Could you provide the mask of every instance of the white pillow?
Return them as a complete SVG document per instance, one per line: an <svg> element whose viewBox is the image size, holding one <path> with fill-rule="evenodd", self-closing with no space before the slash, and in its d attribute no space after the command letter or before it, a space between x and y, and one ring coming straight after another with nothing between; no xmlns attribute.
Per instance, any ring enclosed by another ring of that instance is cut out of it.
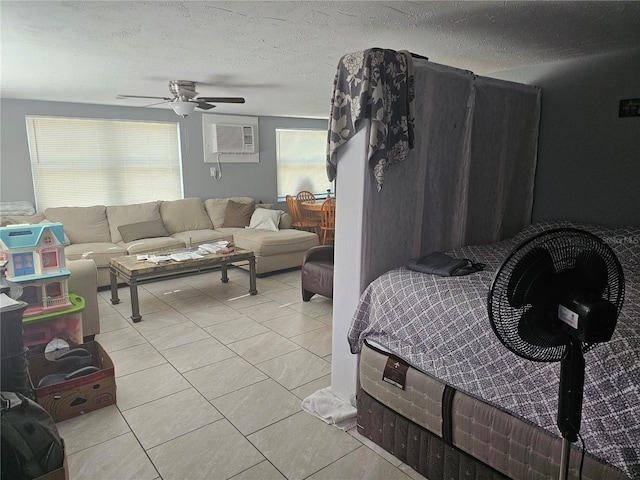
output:
<svg viewBox="0 0 640 480"><path fill-rule="evenodd" d="M274 210L263 208L256 208L250 220L250 225L245 228L262 229L277 231L279 230L278 226L282 215L285 212L281 210Z"/></svg>

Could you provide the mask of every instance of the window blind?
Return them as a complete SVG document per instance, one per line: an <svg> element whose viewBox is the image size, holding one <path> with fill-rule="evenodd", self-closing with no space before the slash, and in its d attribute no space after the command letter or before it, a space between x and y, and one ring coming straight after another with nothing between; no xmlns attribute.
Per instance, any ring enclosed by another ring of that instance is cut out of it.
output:
<svg viewBox="0 0 640 480"><path fill-rule="evenodd" d="M287 194L295 196L297 192L304 190L310 191L315 194L326 194L327 189L332 188L332 183L328 180L326 172L326 156L327 130L295 129L276 129L277 192L278 199L283 201Z"/></svg>
<svg viewBox="0 0 640 480"><path fill-rule="evenodd" d="M26 116L26 122L37 210L42 211L49 207L71 206L112 205L139 203L158 200L173 200L183 198L181 161L178 124L173 122L150 122L81 118Z"/></svg>

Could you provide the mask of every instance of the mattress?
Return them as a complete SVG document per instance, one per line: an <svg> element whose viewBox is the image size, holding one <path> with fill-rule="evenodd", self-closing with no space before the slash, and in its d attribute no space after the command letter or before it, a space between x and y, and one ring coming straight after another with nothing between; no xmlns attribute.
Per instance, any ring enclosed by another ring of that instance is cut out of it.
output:
<svg viewBox="0 0 640 480"><path fill-rule="evenodd" d="M546 223L531 226L512 239L490 245L463 248L451 253L458 258L469 258L487 265L485 271L462 277L436 277L400 268L388 272L372 283L363 293L349 333L349 342L354 353L362 353L365 341L374 342L414 369L454 391L456 402L468 402L467 408L481 409L471 413L465 409L453 424L461 426L456 442L463 448L494 463L496 456L482 451L474 441L475 432L482 428L477 418L485 417L508 425L508 444L526 430L523 425L533 426L545 435L527 433L522 444L537 450L542 438L548 439L551 454L561 451L553 442L562 442L556 423L559 369L559 362L543 363L522 359L506 349L499 341L490 327L486 306L486 298L494 272L513 248L536 233L552 228L569 226L588 230L604 239L613 249L622 264L626 281L626 297L613 338L586 353L585 385L581 429L588 455L599 463L611 465L611 471L604 477L595 469L591 478L611 478L616 469L624 474L622 478L640 478L640 352L640 229L617 229L561 223ZM442 437L436 416L437 402L434 412L423 411L419 419L427 418L425 427ZM519 477L522 468L508 462L497 470L516 478L537 478L528 476ZM423 407L425 402L436 402L438 390L434 383L434 398L420 392L410 403ZM527 452L515 447L508 457L527 457ZM413 422L419 418L400 406L401 414ZM500 440L491 436L490 446L501 445ZM361 387L371 395L371 385L365 387L366 380ZM390 401L383 396L382 404Z"/></svg>
<svg viewBox="0 0 640 480"><path fill-rule="evenodd" d="M358 394L358 431L391 453L429 479L456 479L463 478L540 480L558 477L560 466L561 438L464 393L451 388L409 365L404 390L383 380L385 367L390 358L394 361L402 361L375 343L364 343L359 364L360 390ZM581 479L586 480L629 480L622 471L587 454L584 460ZM581 453L574 445L570 458L569 478L579 478Z"/></svg>

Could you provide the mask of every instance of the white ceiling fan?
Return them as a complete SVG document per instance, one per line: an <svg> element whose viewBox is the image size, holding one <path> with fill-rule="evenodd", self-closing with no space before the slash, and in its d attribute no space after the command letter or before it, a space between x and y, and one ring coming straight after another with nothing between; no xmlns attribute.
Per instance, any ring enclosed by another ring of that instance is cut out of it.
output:
<svg viewBox="0 0 640 480"><path fill-rule="evenodd" d="M196 107L204 110L208 110L216 107L210 103L245 103L245 99L241 97L198 97L198 92L195 91L196 83L192 81L180 80L171 80L169 83L169 89L174 97L163 97L130 95L118 95L116 99L137 98L156 99L164 101L152 105L167 103L171 106L175 113L184 117L193 112Z"/></svg>

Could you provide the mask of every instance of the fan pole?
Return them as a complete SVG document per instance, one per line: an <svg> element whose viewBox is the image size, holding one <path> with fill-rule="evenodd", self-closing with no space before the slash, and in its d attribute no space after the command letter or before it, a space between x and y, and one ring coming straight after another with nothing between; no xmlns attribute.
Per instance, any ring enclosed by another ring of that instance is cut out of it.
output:
<svg viewBox="0 0 640 480"><path fill-rule="evenodd" d="M570 447L571 442L567 438L563 437L562 442L562 446L560 466L560 473L559 480L567 480L568 478L569 469Z"/></svg>
<svg viewBox="0 0 640 480"><path fill-rule="evenodd" d="M574 339L567 345L561 364L557 423L563 438L560 471L560 480L568 479L570 448L570 443L577 440L580 428L583 396L585 363L582 351L582 344L580 340Z"/></svg>

